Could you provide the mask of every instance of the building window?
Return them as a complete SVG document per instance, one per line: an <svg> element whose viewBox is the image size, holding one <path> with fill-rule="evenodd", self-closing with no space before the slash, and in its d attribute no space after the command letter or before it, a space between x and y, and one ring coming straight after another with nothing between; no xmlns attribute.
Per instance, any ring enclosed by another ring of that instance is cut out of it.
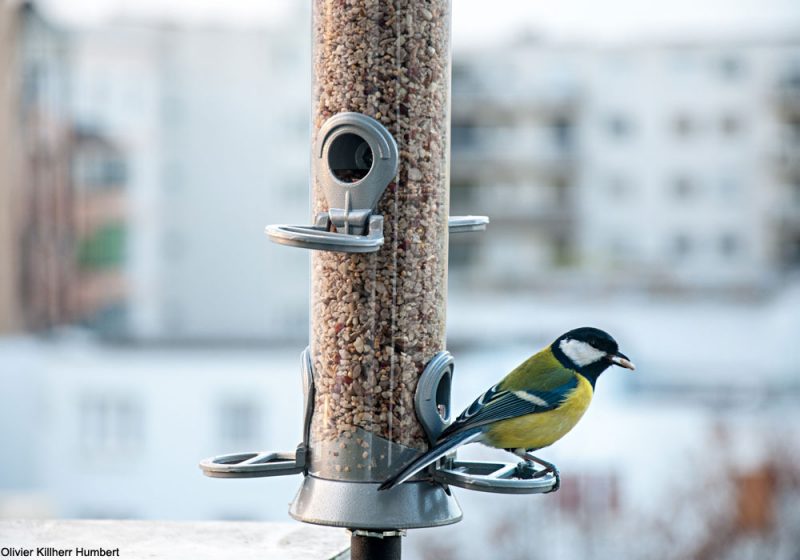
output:
<svg viewBox="0 0 800 560"><path fill-rule="evenodd" d="M671 253L678 258L684 258L690 255L693 249L691 238L686 234L680 233L673 236L671 246Z"/></svg>
<svg viewBox="0 0 800 560"><path fill-rule="evenodd" d="M477 242L458 239L454 235L449 245L448 256L449 266L451 270L458 269L462 275L476 268L475 264L477 259L478 249ZM465 239L467 236L463 236Z"/></svg>
<svg viewBox="0 0 800 560"><path fill-rule="evenodd" d="M631 135L633 127L629 118L621 114L616 114L609 116L606 122L606 126L609 136L621 140Z"/></svg>
<svg viewBox="0 0 800 560"><path fill-rule="evenodd" d="M782 244L781 256L784 266L791 269L800 268L800 234L796 233L787 233L784 237Z"/></svg>
<svg viewBox="0 0 800 560"><path fill-rule="evenodd" d="M80 440L82 448L86 454L133 452L139 449L143 440L144 415L141 405L130 397L122 395L92 395L83 397L79 404L79 420Z"/></svg>
<svg viewBox="0 0 800 560"><path fill-rule="evenodd" d="M738 135L742 128L742 123L736 114L727 114L722 117L720 121L720 128L723 135L727 137L733 137Z"/></svg>
<svg viewBox="0 0 800 560"><path fill-rule="evenodd" d="M34 105L40 101L39 97L43 88L43 70L38 62L28 62L24 71L21 90L24 103L26 107Z"/></svg>
<svg viewBox="0 0 800 560"><path fill-rule="evenodd" d="M778 85L779 95L782 103L791 113L792 107L796 107L796 100L800 94L800 59L798 59L783 72L783 76L780 79Z"/></svg>
<svg viewBox="0 0 800 560"><path fill-rule="evenodd" d="M738 57L732 56L725 56L719 60L719 66L718 66L720 74L724 79L733 81L739 79L743 72L743 62Z"/></svg>
<svg viewBox="0 0 800 560"><path fill-rule="evenodd" d="M477 133L475 125L462 123L458 125L454 125L451 130L452 146L454 150L475 148L477 141Z"/></svg>
<svg viewBox="0 0 800 560"><path fill-rule="evenodd" d="M81 187L91 190L113 189L121 187L126 183L128 176L126 163L122 158L108 153L87 151L75 156L74 165L74 177L77 184Z"/></svg>
<svg viewBox="0 0 800 560"><path fill-rule="evenodd" d="M454 63L452 66L452 81L454 90L473 92L477 84L481 84L482 80L477 79L476 81L472 66L462 63Z"/></svg>
<svg viewBox="0 0 800 560"><path fill-rule="evenodd" d="M735 234L731 233L727 233L720 236L719 245L720 253L727 258L734 258L740 251L741 247L739 237Z"/></svg>
<svg viewBox="0 0 800 560"><path fill-rule="evenodd" d="M672 126L674 134L680 138L688 138L696 132L696 124L689 115L681 114L674 117Z"/></svg>
<svg viewBox="0 0 800 560"><path fill-rule="evenodd" d="M257 403L249 400L229 400L222 403L219 408L219 417L220 437L224 444L231 447L251 445L257 443L260 438L260 430L261 412Z"/></svg>
<svg viewBox="0 0 800 560"><path fill-rule="evenodd" d="M556 234L552 240L552 264L557 267L563 267L571 265L574 262L572 244L568 236L564 234Z"/></svg>
<svg viewBox="0 0 800 560"><path fill-rule="evenodd" d="M103 184L106 186L115 186L124 184L127 180L127 169L125 161L119 158L108 158L103 163Z"/></svg>
<svg viewBox="0 0 800 560"><path fill-rule="evenodd" d="M453 180L451 187L451 203L454 208L473 208L480 198L482 188L480 182L476 177L465 177Z"/></svg>
<svg viewBox="0 0 800 560"><path fill-rule="evenodd" d="M689 199L695 195L697 188L695 183L689 176L681 175L672 179L671 187L672 193L675 199L684 201Z"/></svg>
<svg viewBox="0 0 800 560"><path fill-rule="evenodd" d="M555 201L559 208L563 208L570 204L571 198L571 184L569 178L563 175L556 175L550 179L549 185L555 192ZM533 190L531 190L531 194L533 194Z"/></svg>
<svg viewBox="0 0 800 560"><path fill-rule="evenodd" d="M796 143L800 143L800 119L792 120L785 123L785 128L786 132L784 142L789 144L790 148L794 148Z"/></svg>
<svg viewBox="0 0 800 560"><path fill-rule="evenodd" d="M552 124L552 128L553 138L556 146L562 150L568 150L572 147L574 140L574 127L572 121L566 118L557 118Z"/></svg>

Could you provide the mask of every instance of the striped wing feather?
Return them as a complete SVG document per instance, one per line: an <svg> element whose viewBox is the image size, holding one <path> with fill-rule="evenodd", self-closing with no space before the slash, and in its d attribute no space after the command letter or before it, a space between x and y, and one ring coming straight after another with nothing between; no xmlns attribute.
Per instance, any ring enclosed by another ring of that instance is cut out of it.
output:
<svg viewBox="0 0 800 560"><path fill-rule="evenodd" d="M543 351L527 360L513 371L502 381L485 392L468 407L440 436L441 440L453 434L501 420L548 411L558 407L578 385L578 380L574 371L562 367L550 352Z"/></svg>

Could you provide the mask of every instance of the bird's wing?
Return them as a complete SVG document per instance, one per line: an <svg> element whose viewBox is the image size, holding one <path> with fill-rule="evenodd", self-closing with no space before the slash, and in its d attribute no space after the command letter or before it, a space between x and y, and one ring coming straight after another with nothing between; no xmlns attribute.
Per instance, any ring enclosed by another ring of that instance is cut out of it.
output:
<svg viewBox="0 0 800 560"><path fill-rule="evenodd" d="M557 408L565 399L569 393L578 386L578 378L568 370L563 370L565 374L563 382L559 385L545 390L527 389L521 390L502 389L504 382L498 383L483 394L466 409L440 436L440 440L455 433L501 420L512 418L534 413L540 413Z"/></svg>
<svg viewBox="0 0 800 560"><path fill-rule="evenodd" d="M382 483L378 490L388 490L404 482L435 461L449 453L456 448L475 440L481 436L479 427L478 429L463 431L449 438L445 441L441 441L431 449L415 459L401 470Z"/></svg>

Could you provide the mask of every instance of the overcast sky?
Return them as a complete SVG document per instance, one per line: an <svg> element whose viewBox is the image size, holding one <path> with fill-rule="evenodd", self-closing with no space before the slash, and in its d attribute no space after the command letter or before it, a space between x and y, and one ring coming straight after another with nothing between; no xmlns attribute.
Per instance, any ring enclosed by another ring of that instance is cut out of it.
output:
<svg viewBox="0 0 800 560"><path fill-rule="evenodd" d="M624 41L656 36L675 38L709 34L762 36L775 33L800 35L800 0L485 0L453 0L453 23L454 41L457 46L469 46L527 29L555 38ZM119 16L133 16L199 23L220 22L238 25L252 25L272 21L291 12L302 13L301 4L312 0L43 0L43 4L53 15L76 24L101 22Z"/></svg>

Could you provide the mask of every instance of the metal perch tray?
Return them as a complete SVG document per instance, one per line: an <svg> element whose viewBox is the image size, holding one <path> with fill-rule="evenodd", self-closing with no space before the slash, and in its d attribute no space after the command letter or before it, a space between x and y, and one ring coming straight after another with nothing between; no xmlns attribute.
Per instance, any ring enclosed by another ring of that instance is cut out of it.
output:
<svg viewBox="0 0 800 560"><path fill-rule="evenodd" d="M304 453L299 448L297 452L250 452L227 454L213 457L202 461L200 467L206 476L217 478L254 478L298 474L304 471L305 466Z"/></svg>
<svg viewBox="0 0 800 560"><path fill-rule="evenodd" d="M552 472L545 470L537 470L532 462L524 461L516 464L501 462L477 461L463 461L451 460L441 467L432 472L433 479L441 483L476 491L507 494L524 494L545 493L553 491L556 486L557 478Z"/></svg>

